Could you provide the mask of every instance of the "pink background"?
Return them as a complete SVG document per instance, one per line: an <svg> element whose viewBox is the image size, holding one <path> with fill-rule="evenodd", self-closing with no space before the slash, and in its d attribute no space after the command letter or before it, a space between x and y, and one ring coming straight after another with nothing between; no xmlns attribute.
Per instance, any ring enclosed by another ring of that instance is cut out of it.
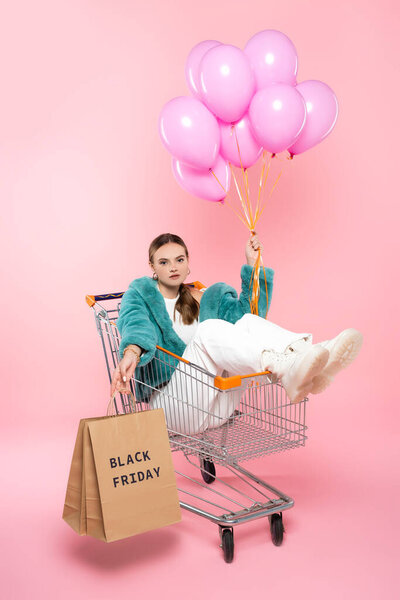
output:
<svg viewBox="0 0 400 600"><path fill-rule="evenodd" d="M395 571L398 555L398 343L398 284L394 277L399 257L397 159L398 119L398 3L391 1L286 2L203 0L200 4L185 0L107 1L68 0L28 2L16 1L3 8L0 29L0 163L3 344L2 492L2 595L7 598L103 598L159 592L167 599L184 593L188 598L259 596L314 598L397 597ZM281 30L293 40L299 55L298 81L320 78L331 86L339 99L339 117L333 133L320 145L289 162L257 229L264 244L264 263L275 269L275 288L269 319L290 329L313 331L316 341L331 337L347 326L362 330L366 342L358 359L323 395L311 397L308 410L309 439L305 448L258 461L252 470L295 498L295 508L285 514L286 538L281 548L273 547L264 520L236 528L236 559L231 566L222 561L216 526L185 513L181 524L110 545L79 537L60 519L70 463L79 418L104 414L108 396L108 384L102 351L85 295L125 290L132 279L150 273L147 263L147 245L158 233L169 231L182 235L190 248L192 277L208 284L222 280L237 287L248 232L230 210L191 197L174 183L168 155L157 136L157 117L165 101L185 93L184 62L193 45L206 38L243 46L252 35L265 27Z"/></svg>

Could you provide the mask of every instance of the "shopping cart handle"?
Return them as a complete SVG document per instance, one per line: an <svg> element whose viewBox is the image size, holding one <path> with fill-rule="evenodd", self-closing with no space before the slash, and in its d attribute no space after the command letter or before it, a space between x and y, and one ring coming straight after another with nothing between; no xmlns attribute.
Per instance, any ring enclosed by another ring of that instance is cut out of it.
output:
<svg viewBox="0 0 400 600"><path fill-rule="evenodd" d="M122 298L125 292L121 292L119 293L110 294L94 295L86 295L86 301L90 308L98 301L102 301ZM194 282L186 284L190 287L193 287L201 290L205 288L205 287L202 283L198 281L194 281Z"/></svg>
<svg viewBox="0 0 400 600"><path fill-rule="evenodd" d="M86 295L86 301L90 308L91 307L97 302L100 301L116 299L122 298L123 294L124 295L124 292L119 293L110 294L96 295Z"/></svg>

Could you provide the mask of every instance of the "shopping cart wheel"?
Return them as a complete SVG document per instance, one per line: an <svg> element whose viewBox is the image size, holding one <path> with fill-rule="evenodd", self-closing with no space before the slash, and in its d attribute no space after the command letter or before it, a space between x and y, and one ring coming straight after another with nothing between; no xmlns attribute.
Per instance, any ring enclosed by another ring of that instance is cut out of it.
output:
<svg viewBox="0 0 400 600"><path fill-rule="evenodd" d="M272 540L273 544L277 546L281 546L283 539L284 529L282 517L282 513L276 513L269 516L270 528Z"/></svg>
<svg viewBox="0 0 400 600"><path fill-rule="evenodd" d="M225 562L230 563L233 561L234 555L234 547L233 528L224 527L219 525L221 542L221 547L223 551L224 557Z"/></svg>
<svg viewBox="0 0 400 600"><path fill-rule="evenodd" d="M214 482L215 480L216 475L216 471L214 463L210 460L201 458L200 461L201 474L205 483L210 484Z"/></svg>

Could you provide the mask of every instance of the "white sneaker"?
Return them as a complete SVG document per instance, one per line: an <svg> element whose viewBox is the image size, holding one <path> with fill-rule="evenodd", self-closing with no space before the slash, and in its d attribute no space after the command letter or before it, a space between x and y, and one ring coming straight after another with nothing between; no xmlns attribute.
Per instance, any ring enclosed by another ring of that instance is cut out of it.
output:
<svg viewBox="0 0 400 600"><path fill-rule="evenodd" d="M314 345L301 352L280 353L270 350L264 350L262 354L262 359L263 369L269 371L280 380L292 404L297 403L304 399L312 389L314 383L314 379L324 368L329 358L329 351L321 345Z"/></svg>
<svg viewBox="0 0 400 600"><path fill-rule="evenodd" d="M332 382L334 377L338 372L351 364L359 353L363 342L363 336L358 330L351 328L343 331L337 336L331 340L324 341L317 345L329 350L329 359L325 367L321 373L314 377L313 385L310 391L313 394L318 394L324 391Z"/></svg>

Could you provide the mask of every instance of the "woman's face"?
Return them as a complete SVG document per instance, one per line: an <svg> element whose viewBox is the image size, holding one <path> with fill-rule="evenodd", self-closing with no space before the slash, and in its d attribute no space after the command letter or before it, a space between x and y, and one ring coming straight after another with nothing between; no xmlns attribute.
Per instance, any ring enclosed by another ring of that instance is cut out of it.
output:
<svg viewBox="0 0 400 600"><path fill-rule="evenodd" d="M154 254L152 267L157 276L159 282L167 286L178 286L183 283L187 276L189 271L188 260L186 256L185 250L181 245L170 242L159 248Z"/></svg>

